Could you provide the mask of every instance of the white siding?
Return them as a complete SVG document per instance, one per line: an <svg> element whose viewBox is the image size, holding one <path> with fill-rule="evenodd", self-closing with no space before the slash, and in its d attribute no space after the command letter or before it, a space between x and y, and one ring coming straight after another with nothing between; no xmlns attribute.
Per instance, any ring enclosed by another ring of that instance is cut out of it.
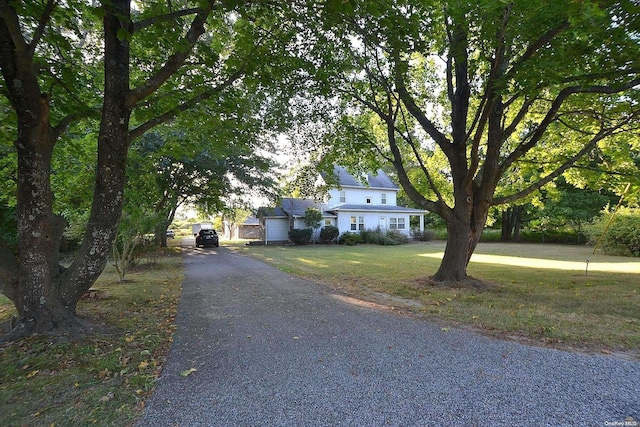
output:
<svg viewBox="0 0 640 427"><path fill-rule="evenodd" d="M386 206L396 206L397 200L396 196L397 190L393 189L352 188L344 187L342 190L333 189L328 192L329 197L328 206L335 206L343 204L367 204L367 199L371 199L371 205L382 205L382 193L386 194ZM344 203L340 203L340 191L345 191L346 198Z"/></svg>
<svg viewBox="0 0 640 427"><path fill-rule="evenodd" d="M343 211L338 214L337 225L341 234L344 232L353 232L351 225L351 217L356 217L356 224L359 224L359 217L364 217L364 230L376 229L382 225L380 224L386 224L386 230L392 229L392 223L397 227L399 217L404 220L404 228L400 229L394 228L398 231L408 235L410 234L410 215L404 213L382 212ZM357 226L355 232L360 231Z"/></svg>
<svg viewBox="0 0 640 427"><path fill-rule="evenodd" d="M350 231L350 218L348 214L346 213L340 213L337 218L337 222L336 226L338 227L340 233L342 233L346 231Z"/></svg>

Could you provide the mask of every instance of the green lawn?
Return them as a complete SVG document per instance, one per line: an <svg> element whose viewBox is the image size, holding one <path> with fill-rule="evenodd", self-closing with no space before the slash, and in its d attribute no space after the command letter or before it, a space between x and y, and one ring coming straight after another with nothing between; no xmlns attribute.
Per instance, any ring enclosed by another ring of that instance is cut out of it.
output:
<svg viewBox="0 0 640 427"><path fill-rule="evenodd" d="M239 249L245 253L265 261L293 274L306 276L363 299L408 307L413 311L457 324L474 326L494 335L519 337L541 343L601 351L632 351L640 348L640 261L635 258L614 257L592 254L589 247L556 245L488 243L479 245L468 268L468 274L491 284L487 290L456 288L440 288L427 285L425 280L438 268L444 249L444 242L429 242L398 246L360 245L356 246L322 245L300 247L252 246Z"/></svg>
<svg viewBox="0 0 640 427"><path fill-rule="evenodd" d="M590 248L552 245L480 244L469 268L469 274L494 284L485 290L433 288L425 285L425 279L437 269L444 247L441 241L400 246L342 246L266 247L236 245L235 249L273 264L286 271L315 279L353 297L341 299L355 303L363 300L405 307L432 318L441 319L443 331L451 325L470 325L497 336L515 336L557 346L640 355L640 263L637 259L590 255ZM0 346L0 410L3 426L44 425L133 425L140 413L164 362L174 330L174 320L182 275L181 257L165 257L159 265L143 267L131 272L128 283L119 283L112 268L107 269L94 287L106 292L103 299L82 300L78 308L81 315L100 320L113 327L113 334L91 336L76 342L53 336L32 337ZM9 318L13 310L8 300L0 295L0 322ZM589 263L589 274L585 275L586 259Z"/></svg>

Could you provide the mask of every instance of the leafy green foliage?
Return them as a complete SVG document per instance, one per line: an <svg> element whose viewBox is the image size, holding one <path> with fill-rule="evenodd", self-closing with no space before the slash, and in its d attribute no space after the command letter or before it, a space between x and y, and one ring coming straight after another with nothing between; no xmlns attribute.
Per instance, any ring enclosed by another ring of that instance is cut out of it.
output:
<svg viewBox="0 0 640 427"><path fill-rule="evenodd" d="M294 229L290 230L288 234L291 241L297 245L306 245L310 243L313 232L309 227L308 229Z"/></svg>
<svg viewBox="0 0 640 427"><path fill-rule="evenodd" d="M332 226L326 226L321 229L320 234L320 241L323 243L327 244L332 242L336 240L339 236L339 231L338 227Z"/></svg>
<svg viewBox="0 0 640 427"><path fill-rule="evenodd" d="M524 207L518 212L524 212L521 219L522 225L535 232L525 238L524 233L520 234L521 241L534 241L564 243L585 243L582 237L583 227L601 214L603 208L612 201L611 194L607 195L586 188L582 189L567 183L562 177L540 192L539 198L534 198L533 203Z"/></svg>
<svg viewBox="0 0 640 427"><path fill-rule="evenodd" d="M144 203L138 203L138 200L130 194L126 202L116 237L112 245L111 255L113 264L118 274L120 282L123 282L129 269L136 266L139 262L143 254L143 252L153 246L153 239L146 237L153 233L159 223L163 223L163 218L153 211L148 209Z"/></svg>
<svg viewBox="0 0 640 427"><path fill-rule="evenodd" d="M124 255L132 251L149 218L160 217L153 232L161 237L180 203L194 199L204 211L216 211L242 204L234 196L252 191L264 194L270 180L269 140L289 122L287 111L289 96L300 88L281 68L298 68L298 63L284 60L296 35L288 21L282 26L286 3L278 7L261 3L133 1L87 3L81 0L3 3L0 21L0 64L4 79L0 93L11 101L0 105L3 119L0 135L18 135L18 203L11 184L0 200L19 209L20 260L0 264L13 270L0 272L0 287L17 304L34 305L20 310L20 325L26 323L41 328L74 325L72 321L33 322L26 317L75 316L75 301L100 275L120 219L123 201L127 201L119 240L111 249ZM26 240L48 230L55 213L60 213L74 225L74 237L82 233L82 222L87 223L81 243L67 275L58 274L53 239L45 239L40 246ZM131 155L129 164L125 166L129 149L147 132L169 122L167 129L158 130L166 140L172 138L182 145L155 156ZM201 172L182 175L207 188L197 194L189 191L194 187L173 187L177 177L171 173L182 168L190 172ZM15 155L3 146L0 178L15 178ZM49 310L45 305L57 303L68 310ZM129 187L125 189L125 168L129 166ZM25 328L15 327L16 334L28 333ZM154 181L159 175L168 178L164 182ZM90 121L101 117L100 127ZM37 265L22 265L32 259ZM15 280L17 270L25 273ZM60 138L68 130L68 138Z"/></svg>
<svg viewBox="0 0 640 427"><path fill-rule="evenodd" d="M384 231L378 228L376 229L360 230L360 238L362 243L384 245L396 245L405 244L409 242L408 236L396 230L388 230Z"/></svg>
<svg viewBox="0 0 640 427"><path fill-rule="evenodd" d="M426 242L434 240L436 237L436 232L433 230L426 229L421 232L419 229L413 229L411 232L412 237L414 240Z"/></svg>
<svg viewBox="0 0 640 427"><path fill-rule="evenodd" d="M323 217L321 212L317 209L311 207L306 209L304 215L303 220L306 226L312 228L310 229L315 229L319 227L321 223Z"/></svg>
<svg viewBox="0 0 640 427"><path fill-rule="evenodd" d="M229 209L225 211L223 216L217 217L214 220L214 229L219 230L224 230L224 234L229 233L229 235L233 235L234 231L237 230L238 226L244 223L248 218L252 216L252 212L246 209L237 208L235 209Z"/></svg>
<svg viewBox="0 0 640 427"><path fill-rule="evenodd" d="M349 246L354 246L360 243L362 243L362 239L360 233L348 232L343 232L339 237L338 243L346 245Z"/></svg>
<svg viewBox="0 0 640 427"><path fill-rule="evenodd" d="M98 125L95 121L86 119L72 125L55 146L52 164L51 186L55 195L53 209L67 221L68 226L64 234L68 250L75 250L82 241L89 215L94 188Z"/></svg>
<svg viewBox="0 0 640 427"><path fill-rule="evenodd" d="M366 168L377 162L392 165L405 192L418 206L442 217L458 233L467 235L472 245L448 249L436 278L447 283L466 277L468 259L489 217L490 208L526 198L564 173L581 189L587 186L579 182L582 174L571 175L568 168L593 155L611 159L607 162L591 161L590 167L610 166L624 159L624 147L617 152L612 145L638 132L640 108L638 96L640 47L637 35L639 5L628 0L607 3L522 1L504 2L485 0L469 3L448 0L443 3L406 1L387 2L374 0L366 3L350 2L347 6L332 4L324 10L324 27L309 29L336 40L332 59L317 55L332 64L313 77L333 83L342 108L323 138L310 139L310 146L322 139L316 160ZM589 185L606 180L601 176L589 180ZM573 216L570 220L575 223L584 219ZM625 175L634 168L625 166ZM565 210L562 216L574 215Z"/></svg>
<svg viewBox="0 0 640 427"><path fill-rule="evenodd" d="M249 124L250 120L240 123L232 119L226 120L214 118L196 129L181 125L182 121L162 127L145 135L134 144L129 162L130 177L128 191L139 193L139 198L143 198L148 209L155 211L164 222L157 223L156 237L161 236L174 218L178 207L187 204L192 205L208 216L222 211L227 216L232 217L236 209L244 205L254 195L273 195L275 185L271 170L273 161L260 153L261 140L259 136L260 124Z"/></svg>
<svg viewBox="0 0 640 427"><path fill-rule="evenodd" d="M612 220L613 212L606 213L601 219L586 229L593 245L599 243L606 254L640 257L640 209L636 208L620 208Z"/></svg>

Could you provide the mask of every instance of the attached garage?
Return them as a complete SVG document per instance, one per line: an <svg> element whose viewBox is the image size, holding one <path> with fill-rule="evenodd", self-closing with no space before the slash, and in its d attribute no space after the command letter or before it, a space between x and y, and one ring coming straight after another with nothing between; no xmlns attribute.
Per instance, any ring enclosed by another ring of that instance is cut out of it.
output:
<svg viewBox="0 0 640 427"><path fill-rule="evenodd" d="M288 235L290 228L290 222L289 218L282 208L278 207L274 208L260 208L258 215L262 229L264 244L280 243L289 241Z"/></svg>
<svg viewBox="0 0 640 427"><path fill-rule="evenodd" d="M285 242L289 240L288 234L289 232L289 221L287 218L283 219L270 218L266 218L264 224L265 240L265 244L273 243L278 242Z"/></svg>

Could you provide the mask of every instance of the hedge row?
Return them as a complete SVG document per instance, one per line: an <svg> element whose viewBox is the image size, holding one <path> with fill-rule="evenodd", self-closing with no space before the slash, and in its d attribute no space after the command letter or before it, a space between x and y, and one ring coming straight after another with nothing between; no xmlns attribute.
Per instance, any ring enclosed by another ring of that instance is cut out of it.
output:
<svg viewBox="0 0 640 427"><path fill-rule="evenodd" d="M409 243L409 238L404 234L396 230L389 230L385 231L378 229L362 230L358 233L352 232L346 232L341 235L339 239L339 243L349 245L355 245L359 243L386 245L397 245Z"/></svg>

